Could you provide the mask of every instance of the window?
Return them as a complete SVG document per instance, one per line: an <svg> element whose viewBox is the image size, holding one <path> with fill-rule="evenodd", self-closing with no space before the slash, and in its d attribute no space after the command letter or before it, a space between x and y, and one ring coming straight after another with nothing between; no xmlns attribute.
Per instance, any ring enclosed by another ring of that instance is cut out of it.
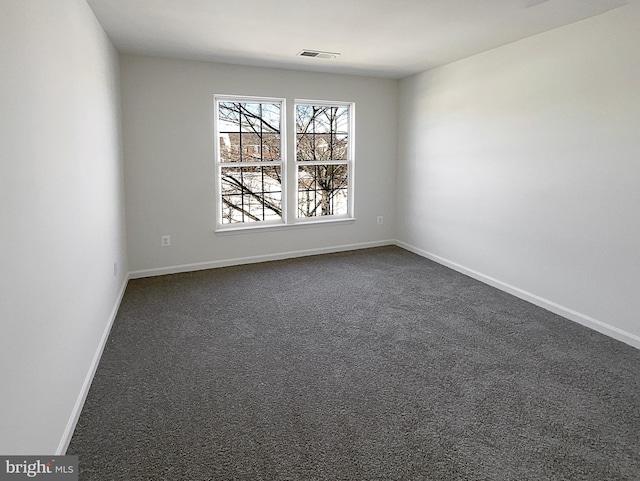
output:
<svg viewBox="0 0 640 481"><path fill-rule="evenodd" d="M265 100L257 101L220 100L216 102L218 115L217 120L218 135L217 158L220 192L221 224L230 224L281 220L283 208L282 196L283 188L282 176L283 172L282 145L282 101Z"/></svg>
<svg viewBox="0 0 640 481"><path fill-rule="evenodd" d="M348 214L349 200L349 164L351 160L349 136L349 105L331 105L297 104L295 108L296 128L296 157L298 188L298 217L306 217L344 215Z"/></svg>
<svg viewBox="0 0 640 481"><path fill-rule="evenodd" d="M345 103L299 101L294 106L295 128L291 142L287 142L285 123L287 117L284 99L216 96L215 103L217 204L218 228L222 230L243 227L283 225L328 220L352 219L353 145L352 133L353 105ZM295 146L295 155L287 155L287 144Z"/></svg>

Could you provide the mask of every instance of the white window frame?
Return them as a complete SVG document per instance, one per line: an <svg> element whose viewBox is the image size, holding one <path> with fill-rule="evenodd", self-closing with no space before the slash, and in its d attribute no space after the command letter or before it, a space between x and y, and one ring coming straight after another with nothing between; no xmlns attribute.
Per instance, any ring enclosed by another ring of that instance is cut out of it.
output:
<svg viewBox="0 0 640 481"><path fill-rule="evenodd" d="M214 99L214 129L215 183L216 231L262 228L285 225L287 217L287 167L286 102L285 98L244 96L215 94ZM220 162L220 137L219 114L219 104L224 102L280 104L280 161L240 162ZM223 223L222 180L222 167L260 167L262 166L279 166L282 178L281 186L282 190L282 212L281 219L251 222Z"/></svg>
<svg viewBox="0 0 640 481"><path fill-rule="evenodd" d="M355 170L354 166L355 162L355 102L349 102L302 99L295 99L293 107L293 120L295 141L294 148L291 158L295 160L290 163L294 166L292 175L295 179L296 185L292 195L295 208L295 217L294 222L297 224L304 224L330 222L349 220L355 220L354 209L354 178ZM304 106L327 107L346 107L348 110L348 134L347 157L346 161L297 161L297 144L298 136L295 130L295 110L298 105ZM336 215L329 215L309 217L300 217L298 209L298 167L301 165L345 165L347 168L347 213Z"/></svg>
<svg viewBox="0 0 640 481"><path fill-rule="evenodd" d="M220 94L214 94L213 126L214 130L214 154L215 210L216 214L215 233L228 233L252 231L275 228L298 227L311 226L315 224L341 223L355 220L354 200L355 194L355 102L324 100L294 99L289 105L285 98ZM240 162L220 162L219 102L274 103L281 104L280 127L280 161ZM282 219L262 221L229 223L222 223L223 204L222 199L222 167L228 167L280 166L282 179ZM295 110L297 105L328 106L346 107L349 111L347 161L298 161L296 157L297 147L297 134L295 125ZM329 215L309 217L299 217L298 208L298 168L299 164L310 165L338 164L347 166L347 214Z"/></svg>

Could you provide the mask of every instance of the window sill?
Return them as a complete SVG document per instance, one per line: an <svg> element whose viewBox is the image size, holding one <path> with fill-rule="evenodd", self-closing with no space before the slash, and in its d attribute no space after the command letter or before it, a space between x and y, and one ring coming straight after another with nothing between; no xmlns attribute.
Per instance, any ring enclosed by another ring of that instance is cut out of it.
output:
<svg viewBox="0 0 640 481"><path fill-rule="evenodd" d="M278 224L257 225L245 226L221 227L216 228L214 232L217 235L228 235L254 233L263 232L303 228L322 227L326 227L330 225L347 224L356 222L356 217L351 217L347 218L330 219L314 220L300 220L293 223L285 224L284 223Z"/></svg>

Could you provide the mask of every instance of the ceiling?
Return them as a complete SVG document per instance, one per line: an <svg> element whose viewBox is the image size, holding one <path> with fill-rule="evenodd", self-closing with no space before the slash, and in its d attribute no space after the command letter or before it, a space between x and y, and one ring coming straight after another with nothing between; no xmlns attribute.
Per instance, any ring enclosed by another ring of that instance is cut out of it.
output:
<svg viewBox="0 0 640 481"><path fill-rule="evenodd" d="M458 60L527 37L597 15L637 0L86 0L119 52L249 65L366 75L379 77L400 78ZM297 55L304 49L339 52L340 56L333 59L304 58Z"/></svg>

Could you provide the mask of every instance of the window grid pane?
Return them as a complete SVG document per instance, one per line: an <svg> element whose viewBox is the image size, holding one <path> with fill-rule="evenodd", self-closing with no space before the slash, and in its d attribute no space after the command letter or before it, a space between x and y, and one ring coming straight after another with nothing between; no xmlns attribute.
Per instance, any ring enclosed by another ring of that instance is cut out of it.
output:
<svg viewBox="0 0 640 481"><path fill-rule="evenodd" d="M252 223L282 219L283 204L281 142L282 105L280 102L231 100L217 102L218 151L219 199L221 206L221 224Z"/></svg>
<svg viewBox="0 0 640 481"><path fill-rule="evenodd" d="M331 161L348 159L349 123L349 108L345 106L326 106L296 105L296 139L297 143L296 156L296 161Z"/></svg>
<svg viewBox="0 0 640 481"><path fill-rule="evenodd" d="M263 221L280 219L282 215L282 187L281 168L277 166L265 166L263 167L221 167L221 173L222 223L225 224Z"/></svg>
<svg viewBox="0 0 640 481"><path fill-rule="evenodd" d="M332 215L343 215L348 213L348 166L343 164L326 164L322 165L299 165L298 170L298 217L314 217Z"/></svg>
<svg viewBox="0 0 640 481"><path fill-rule="evenodd" d="M219 161L223 163L232 162L280 161L281 125L281 105L276 103L219 102L218 107L218 123Z"/></svg>

